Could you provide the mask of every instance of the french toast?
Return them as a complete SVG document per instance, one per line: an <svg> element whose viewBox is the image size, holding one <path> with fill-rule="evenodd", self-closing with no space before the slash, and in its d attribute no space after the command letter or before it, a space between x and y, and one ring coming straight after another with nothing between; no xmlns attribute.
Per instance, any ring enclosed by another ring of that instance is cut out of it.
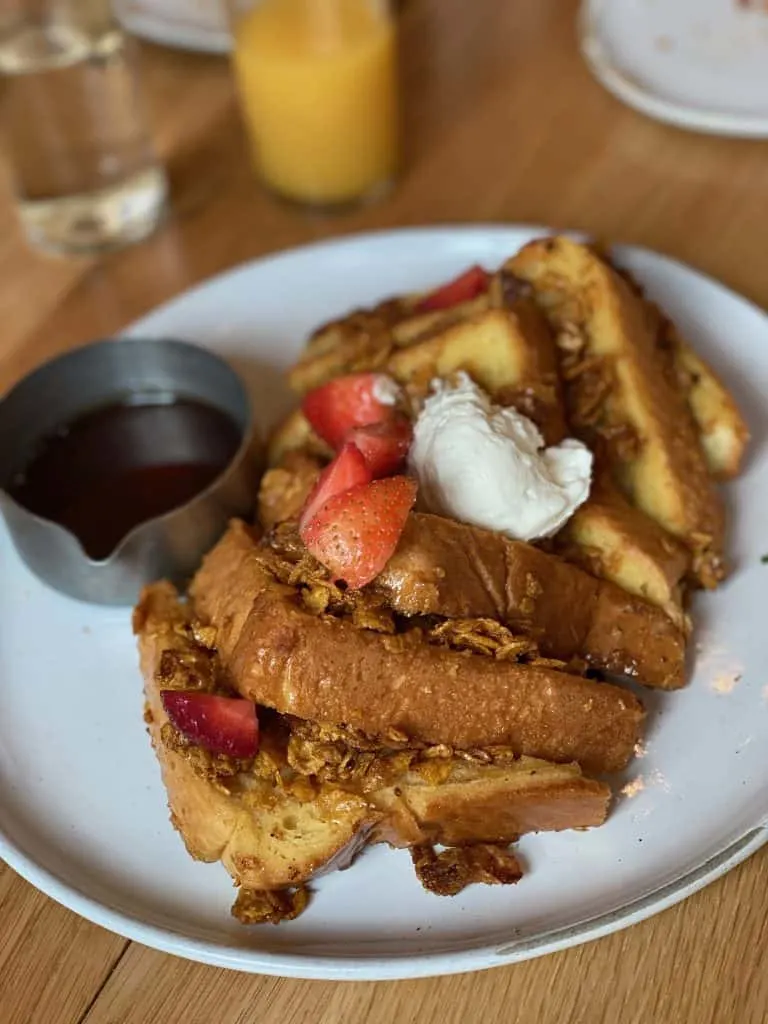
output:
<svg viewBox="0 0 768 1024"><path fill-rule="evenodd" d="M634 504L693 550L693 577L703 586L714 587L725 574L723 553L724 519L722 501L710 477L696 425L684 395L672 379L656 344L663 324L657 310L639 296L635 289L591 248L562 236L531 242L506 264L514 274L530 283L537 302L558 334L570 425L575 434L592 443L599 443L615 476Z"/></svg>
<svg viewBox="0 0 768 1024"><path fill-rule="evenodd" d="M491 308L453 323L406 347L397 349L383 364L383 369L408 388L409 394L422 398L427 395L431 381L463 371L484 388L496 403L516 407L536 423L548 443L558 443L566 433L559 392L554 343L546 323L529 299L519 298L504 308Z"/></svg>
<svg viewBox="0 0 768 1024"><path fill-rule="evenodd" d="M304 402L273 433L258 502L259 529L235 520L195 574L185 603L168 583L146 588L135 614L147 703L145 716L166 784L172 820L194 858L224 863L240 890L233 913L245 923L291 920L304 910L311 879L348 863L372 842L409 848L418 877L429 890L449 895L472 883L513 884L523 872L510 845L521 833L600 825L606 816L611 790L582 774L620 771L636 751L645 712L632 692L602 678L622 674L661 690L681 687L689 621L683 606L689 576L710 587L722 576L723 513L711 481L737 472L748 433L728 392L629 278L591 250L561 238L529 245L493 275L476 266L432 293L393 298L317 329L290 378ZM446 457L455 498L478 482L479 514L433 500L444 515L428 513L430 475ZM579 488L562 518L554 512L543 465L564 468ZM488 458L489 446L517 446L516 461ZM450 396L430 423L431 403L461 389L459 404ZM443 443L419 447L425 423ZM540 515L522 521L507 514L522 505Z"/></svg>
<svg viewBox="0 0 768 1024"><path fill-rule="evenodd" d="M172 821L193 858L209 862L220 860L240 885L254 889L278 888L304 882L325 866L347 864L377 819L364 798L323 785L309 802L299 786L283 786L278 783L287 765L287 732L280 722L262 723L262 740L255 764L228 766L206 761L203 750L178 744L160 698L161 691L170 688L202 690L216 687L214 654L196 641L191 629L193 619L190 607L179 603L176 591L169 583L146 588L134 614L134 630L139 639L140 662L145 684L146 710L145 717L166 787ZM300 822L301 843L286 841L289 821ZM232 774L222 774L222 768L232 768ZM197 761L190 757L190 751L199 754Z"/></svg>
<svg viewBox="0 0 768 1024"><path fill-rule="evenodd" d="M695 350L659 307L650 303L659 318L660 325L657 335L657 345L662 357L671 369L675 382L685 397L697 428L709 471L716 480L728 480L738 475L750 437L749 429L733 397L715 372ZM619 266L606 255L605 259L624 279L640 299L648 302L641 284L624 268Z"/></svg>
<svg viewBox="0 0 768 1024"><path fill-rule="evenodd" d="M510 746L515 752L558 762L578 761L586 770L601 772L621 770L632 755L643 716L641 705L629 691L549 667L491 658L425 642L425 631L414 628L393 635L357 627L351 620L310 612L294 587L279 583L269 572L248 528L236 521L205 559L189 589L200 617L217 631L217 649L223 666L242 696L286 714L332 724L345 724L385 743L394 734L418 743L443 744L460 748L482 748L500 744ZM336 676L345 680L343 687L329 685Z"/></svg>
<svg viewBox="0 0 768 1024"><path fill-rule="evenodd" d="M338 374L380 368L397 348L412 344L420 338L458 321L481 312L488 304L487 296L483 295L444 310L421 312L417 308L420 295L411 295L388 299L369 309L359 309L338 320L322 325L309 338L305 351L289 372L288 379L293 390L301 395Z"/></svg>
<svg viewBox="0 0 768 1024"><path fill-rule="evenodd" d="M532 638L543 656L567 663L583 660L587 666L614 674L629 675L648 686L671 690L684 685L685 622L675 623L672 614L614 584L543 549L443 517L415 512L409 516L395 551L369 590L387 608L404 617L433 616L462 620L495 620L522 636ZM284 491L280 485L283 469L265 474L260 499L262 525L271 531L266 541L291 563L307 557L295 526L287 523L297 501L291 488L287 502L280 500Z"/></svg>
<svg viewBox="0 0 768 1024"><path fill-rule="evenodd" d="M387 367L414 395L423 397L426 383L436 376L462 369L487 387L501 404L511 403L536 423L548 444L558 443L566 434L564 408L558 379L555 340L530 300L531 285L503 268L491 277L486 304L462 304L451 319L440 322L410 349L402 338ZM563 557L664 608L679 628L685 625L681 581L691 566L688 550L655 521L630 505L616 488L594 490L567 528L558 546ZM283 468L288 453L297 451L325 461L332 453L314 432L300 409L296 409L273 431L268 447L268 465ZM376 310L355 313L320 332L323 348L359 330L359 317L375 318ZM389 324L405 314L412 299L389 300ZM288 486L286 473L267 474L265 495L279 478ZM269 529L280 517L265 509L264 525ZM350 366L343 366L337 372L349 372ZM713 433L724 429L713 425Z"/></svg>
<svg viewBox="0 0 768 1024"><path fill-rule="evenodd" d="M665 318L660 342L670 350L676 372L687 398L689 408L698 428L701 441L710 473L718 480L728 480L738 476L750 437L749 429L734 399L712 368L700 357L672 323Z"/></svg>
<svg viewBox="0 0 768 1024"><path fill-rule="evenodd" d="M532 545L509 539L500 534L437 516L412 513L395 552L373 585L395 611L404 615L439 615L454 619L493 618L517 632L535 639L543 656L568 661L582 657L591 668L633 676L646 685L672 690L684 684L685 636L656 605L634 597L612 583L598 579L567 562Z"/></svg>
<svg viewBox="0 0 768 1024"><path fill-rule="evenodd" d="M324 872L347 867L364 846L378 841L425 850L433 845L497 844L502 848L526 832L600 825L605 817L611 792L605 784L585 778L575 764L557 765L499 750L459 756L448 750L385 749L347 734L261 712L261 747L253 760L237 762L186 742L170 725L160 694L167 689L213 691L224 686L210 635L198 626L190 603L181 604L173 586L162 582L145 589L134 615L146 696L145 718L167 790L171 819L192 857L205 862L221 861L240 890L234 913L248 923L295 918L307 904L303 885ZM464 881L516 881L501 872L496 878L486 872Z"/></svg>
<svg viewBox="0 0 768 1024"><path fill-rule="evenodd" d="M684 582L691 565L691 555L689 549L628 501L610 481L604 477L595 480L588 501L577 510L555 538L555 550L567 560L579 565L594 576L611 581L623 589L661 608L682 632L687 633L689 626L684 607Z"/></svg>

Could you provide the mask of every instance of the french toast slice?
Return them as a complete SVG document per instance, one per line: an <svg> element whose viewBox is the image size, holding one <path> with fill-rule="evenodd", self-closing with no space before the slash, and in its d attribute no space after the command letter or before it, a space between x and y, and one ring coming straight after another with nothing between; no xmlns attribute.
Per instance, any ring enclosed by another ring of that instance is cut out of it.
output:
<svg viewBox="0 0 768 1024"><path fill-rule="evenodd" d="M316 483L322 469L322 461L303 450L298 449L286 452L279 464L266 470L260 483L257 507L258 520L263 530L267 531L286 521L298 518L308 495Z"/></svg>
<svg viewBox="0 0 768 1024"><path fill-rule="evenodd" d="M658 312L638 295L631 285L591 248L561 236L529 243L506 264L513 274L531 283L536 300L557 333L571 427L577 435L604 447L613 473L634 504L693 550L693 577L703 586L715 587L726 572L723 558L724 516L722 503L709 475L696 426L684 395L672 380L656 345L661 324Z"/></svg>
<svg viewBox="0 0 768 1024"><path fill-rule="evenodd" d="M134 615L134 630L139 639L140 663L145 682L146 720L168 796L171 819L192 857L207 862L221 860L238 885L253 889L279 888L306 882L324 868L340 867L350 862L380 817L362 796L319 784L310 801L301 786L281 786L279 781L287 763L287 739L281 726L262 722L262 741L256 764L246 771L224 776L208 768L203 758L191 759L189 750L172 741L173 734L160 698L161 690L169 688L197 689L213 685L215 666L190 633L191 609L181 604L172 585L162 583L146 588Z"/></svg>
<svg viewBox="0 0 768 1024"><path fill-rule="evenodd" d="M599 478L594 481L588 501L575 512L555 538L555 550L569 561L579 565L594 576L611 581L623 589L661 608L685 635L690 627L684 609L684 582L691 565L691 553L684 545L633 505L608 480Z"/></svg>
<svg viewBox="0 0 768 1024"><path fill-rule="evenodd" d="M390 374L406 388L412 401L418 404L424 398L433 379L464 371L485 389L500 404L513 405L536 422L549 445L557 443L565 436L566 428L557 370L557 358L554 341L545 320L531 300L502 286L498 275L492 281L490 295L463 305L450 316L430 314L417 318L424 328L421 333L391 341L386 358L380 358L380 348L375 358L368 362L357 356L345 362L342 356L351 349L340 344L331 348L333 368L325 344L321 345L321 357L329 359L327 372L317 378L314 386L341 374L377 369ZM300 409L295 409L273 430L267 446L268 465L277 466L289 451L301 450L323 457L333 454L314 432ZM402 328L413 323L413 318L402 322Z"/></svg>
<svg viewBox="0 0 768 1024"><path fill-rule="evenodd" d="M698 354L659 307L650 303L659 318L660 325L657 335L657 345L663 359L672 371L670 375L685 397L697 428L709 471L716 480L728 480L738 475L750 437L749 429L733 397L715 372ZM626 269L615 264L607 256L606 259L628 284L639 298L646 299L643 287Z"/></svg>
<svg viewBox="0 0 768 1024"><path fill-rule="evenodd" d="M289 384L295 392L302 394L341 374L377 369L383 365L391 353L399 347L412 344L421 337L475 314L488 306L486 294L443 310L420 312L416 309L420 295L412 295L388 299L369 309L357 309L343 318L323 325L310 336L305 350L288 375Z"/></svg>
<svg viewBox="0 0 768 1024"><path fill-rule="evenodd" d="M565 425L560 394L554 341L544 319L530 300L523 296L502 307L493 307L461 320L406 347L397 349L382 366L416 398L426 397L432 379L448 377L463 370L500 405L512 405L537 423L549 444L560 442L565 435Z"/></svg>
<svg viewBox="0 0 768 1024"><path fill-rule="evenodd" d="M643 716L642 705L629 691L541 665L492 658L425 642L427 635L419 628L392 635L358 627L348 619L310 612L295 587L279 583L267 568L249 529L237 520L205 559L190 588L197 612L215 629L221 665L241 695L280 712L333 724L346 724L385 744L392 735L403 736L414 743L443 744L463 749L505 745L517 753L558 762L578 761L587 771L619 771L631 758Z"/></svg>
<svg viewBox="0 0 768 1024"><path fill-rule="evenodd" d="M542 655L567 662L581 657L593 668L634 677L646 685L671 690L684 685L685 636L662 610L605 580L598 579L560 558L524 542L510 540L502 535L438 516L411 513L396 551L372 586L397 613L410 616L438 615L453 619L495 619L522 635L534 638Z"/></svg>
<svg viewBox="0 0 768 1024"><path fill-rule="evenodd" d="M691 557L689 550L652 520L629 503L609 481L599 478L594 481L590 496L558 533L553 542L555 553L599 579L610 581L625 591L663 609L683 638L689 632L689 623L683 607L684 579L690 567ZM259 495L258 520L264 530L272 530L278 525L297 519L305 500L321 471L323 462L302 450L288 451L280 464L268 470L262 479ZM474 567L465 579L483 578ZM661 625L661 635L666 636L669 628ZM552 656L569 658L573 653ZM397 607L404 614L416 614ZM644 660L652 658L650 650ZM386 568L383 579L389 578ZM641 664L637 671L643 675Z"/></svg>
<svg viewBox="0 0 768 1024"><path fill-rule="evenodd" d="M613 490L609 497L603 489L582 506L556 538L557 554L457 521L418 512L410 515L395 552L371 588L393 611L406 616L436 615L459 619L492 618L536 640L542 655L566 661L580 657L596 669L633 676L648 686L672 690L683 685L687 620L681 604L681 579L691 560L687 550ZM267 471L262 481L259 498L259 523L267 532L296 519L321 469L319 461L294 451L283 466ZM303 546L287 527L272 535L274 548L292 559L301 557Z"/></svg>
<svg viewBox="0 0 768 1024"><path fill-rule="evenodd" d="M503 750L459 758L450 751L392 751L349 747L346 737L312 725L261 713L261 748L252 762L235 762L181 741L167 720L160 695L164 688L215 689L219 670L214 652L200 641L192 607L181 603L173 586L161 582L145 589L134 615L146 696L145 718L167 792L172 821L193 858L208 862L221 861L241 890L234 911L243 921L277 921L297 916L307 902L300 887L324 872L347 867L366 843L386 842L399 847L428 844L509 843L525 832L599 826L606 817L611 792L605 784L583 777L575 764L557 765L530 758L515 758ZM280 899L265 899L259 893L288 890Z"/></svg>
<svg viewBox="0 0 768 1024"><path fill-rule="evenodd" d="M670 349L676 372L685 393L690 411L696 422L709 470L716 480L728 480L738 476L750 438L750 431L733 397L712 368L699 356L671 322L665 319L661 341Z"/></svg>

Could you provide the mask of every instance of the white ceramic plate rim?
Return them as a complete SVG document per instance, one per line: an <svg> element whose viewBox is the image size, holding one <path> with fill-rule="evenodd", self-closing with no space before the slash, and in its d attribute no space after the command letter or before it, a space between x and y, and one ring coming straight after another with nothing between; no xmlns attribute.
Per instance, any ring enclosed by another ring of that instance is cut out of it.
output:
<svg viewBox="0 0 768 1024"><path fill-rule="evenodd" d="M478 945L460 952L453 951L417 955L407 952L400 957L362 956L342 956L336 952L327 956L281 953L262 951L244 958L242 950L231 950L225 945L197 939L146 923L100 903L64 882L29 858L0 833L0 856L25 879L57 902L88 920L126 938L166 953L214 966L273 976L314 980L353 980L364 981L397 980L465 973L528 960L592 941L636 924L673 906L720 878L760 849L768 840L768 828L758 827L737 840L724 850L688 873L615 911L528 939L495 945Z"/></svg>
<svg viewBox="0 0 768 1024"><path fill-rule="evenodd" d="M710 134L758 139L768 137L768 116L736 114L714 109L698 108L674 102L644 88L625 74L616 64L603 42L599 29L599 15L607 0L585 0L580 17L580 44L582 53L592 73L605 88L625 104L648 116L683 129Z"/></svg>
<svg viewBox="0 0 768 1024"><path fill-rule="evenodd" d="M150 15L134 12L120 13L120 20L129 32L155 43L173 48L217 54L227 54L231 49L231 39L228 32L213 29L191 23L164 19L160 16L154 17Z"/></svg>
<svg viewBox="0 0 768 1024"><path fill-rule="evenodd" d="M61 904L94 923L152 948L207 964L253 973L296 978L335 980L390 980L462 973L526 960L596 939L632 925L675 905L736 867L768 842L768 825L760 823L687 872L612 911L527 938L493 943L472 942L463 949L417 954L408 951L400 955L363 954L343 955L336 949L327 955L261 950L244 951L221 942L197 939L170 928L158 927L94 899L40 865L0 830L0 856L25 879ZM408 240L428 235L436 239L518 232L534 236L552 233L551 228L515 224L501 225L477 224L375 232L315 242L234 267L203 282L152 311L147 317L228 277L248 271L256 265L290 260L295 253L349 246L391 238L407 245ZM644 253L665 264L687 269L681 262L640 247L616 247L618 251ZM695 271L703 281L764 315L759 308L710 277ZM126 330L125 334L140 333L142 321Z"/></svg>

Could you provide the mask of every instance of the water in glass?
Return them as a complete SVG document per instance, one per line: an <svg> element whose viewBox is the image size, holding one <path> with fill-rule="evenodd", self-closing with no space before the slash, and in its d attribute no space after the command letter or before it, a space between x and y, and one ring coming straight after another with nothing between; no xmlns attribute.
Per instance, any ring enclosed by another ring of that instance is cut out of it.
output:
<svg viewBox="0 0 768 1024"><path fill-rule="evenodd" d="M130 50L131 42L109 18L97 27L56 19L20 23L0 36L0 73L5 77L2 121L6 132L22 221L32 242L45 248L67 251L89 251L138 240L153 230L162 212L167 188L163 169L157 162L145 124Z"/></svg>

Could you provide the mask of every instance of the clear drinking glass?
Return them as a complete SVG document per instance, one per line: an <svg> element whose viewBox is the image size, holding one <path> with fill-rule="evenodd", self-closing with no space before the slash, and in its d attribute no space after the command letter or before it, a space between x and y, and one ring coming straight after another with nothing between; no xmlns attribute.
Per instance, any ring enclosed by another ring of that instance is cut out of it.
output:
<svg viewBox="0 0 768 1024"><path fill-rule="evenodd" d="M0 119L23 223L31 243L58 252L88 252L140 240L155 228L162 213L167 192L166 176L154 153L142 109L131 42L113 18L109 0L0 0Z"/></svg>
<svg viewBox="0 0 768 1024"><path fill-rule="evenodd" d="M229 0L234 40L233 57L245 122L258 172L271 190L293 201L316 207L334 207L373 199L387 191L397 171L399 138L395 17L387 0Z"/></svg>

